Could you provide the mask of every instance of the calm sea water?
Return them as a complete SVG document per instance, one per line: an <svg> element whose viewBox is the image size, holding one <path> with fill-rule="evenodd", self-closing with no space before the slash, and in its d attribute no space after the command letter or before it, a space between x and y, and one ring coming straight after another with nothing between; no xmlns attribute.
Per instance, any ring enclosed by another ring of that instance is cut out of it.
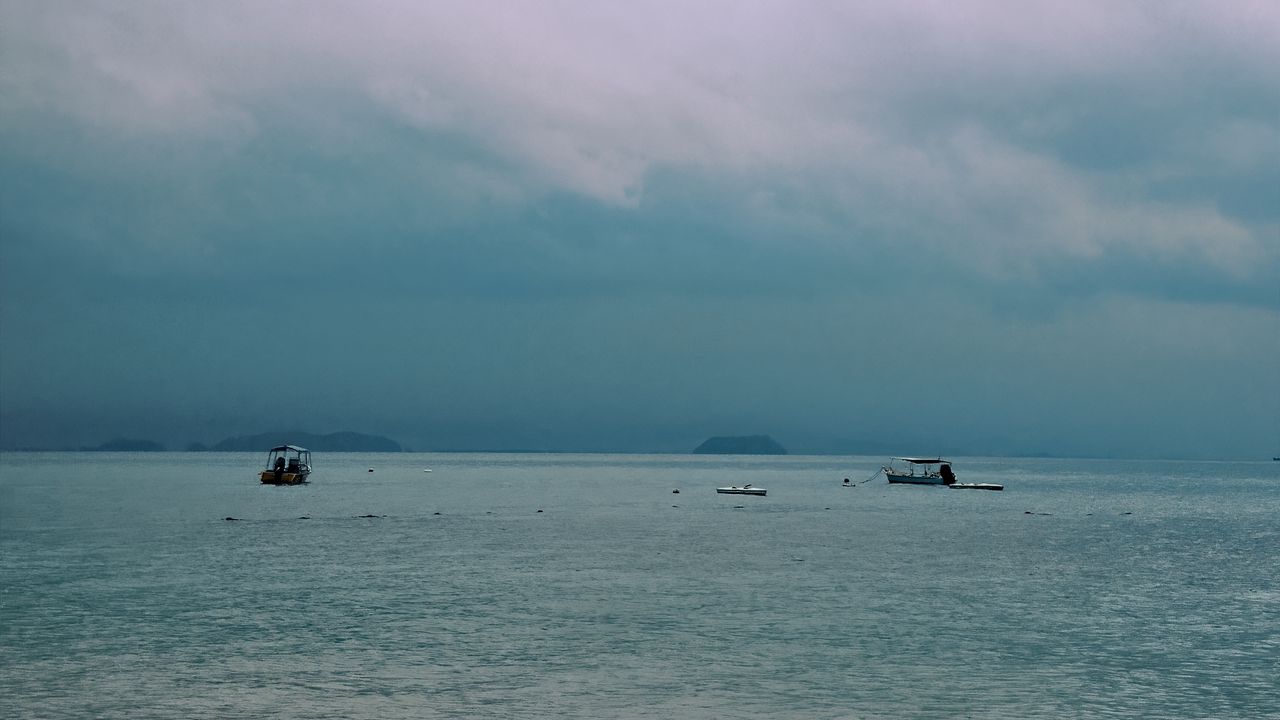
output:
<svg viewBox="0 0 1280 720"><path fill-rule="evenodd" d="M882 477L852 489L839 484L871 475L883 458L564 455L319 454L310 485L277 488L256 483L257 454L0 454L0 718L472 718L1280 718L1280 463L1200 463L958 458L954 467L962 481L1004 483L1004 493L887 485ZM715 486L747 483L768 488L767 498L716 495Z"/></svg>

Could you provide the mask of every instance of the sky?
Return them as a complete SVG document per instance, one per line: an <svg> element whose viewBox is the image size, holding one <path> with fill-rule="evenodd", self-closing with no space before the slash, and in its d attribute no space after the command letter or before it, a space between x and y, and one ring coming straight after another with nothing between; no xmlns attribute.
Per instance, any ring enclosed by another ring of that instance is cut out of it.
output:
<svg viewBox="0 0 1280 720"><path fill-rule="evenodd" d="M1162 2L806 2L325 2L78 2L0 0L0 448L89 446L117 437L153 439L174 448L276 429L381 433L414 450L479 449L686 452L710 435L769 434L793 452L1008 454L1154 458L1269 458L1280 450L1280 4L1268 1Z"/></svg>

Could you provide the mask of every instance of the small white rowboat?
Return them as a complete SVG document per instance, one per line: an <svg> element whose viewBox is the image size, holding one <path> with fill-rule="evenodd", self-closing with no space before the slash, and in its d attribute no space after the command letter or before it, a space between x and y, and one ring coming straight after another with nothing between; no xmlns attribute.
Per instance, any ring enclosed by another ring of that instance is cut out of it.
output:
<svg viewBox="0 0 1280 720"><path fill-rule="evenodd" d="M716 492L722 494L754 495L759 496L766 496L767 490L763 488L754 487L749 484L741 487L735 486L717 488Z"/></svg>

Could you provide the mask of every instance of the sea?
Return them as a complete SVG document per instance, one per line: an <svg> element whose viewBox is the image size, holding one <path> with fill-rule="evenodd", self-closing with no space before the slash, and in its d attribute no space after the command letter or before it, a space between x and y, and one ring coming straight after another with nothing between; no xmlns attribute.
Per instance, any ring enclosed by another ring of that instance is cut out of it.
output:
<svg viewBox="0 0 1280 720"><path fill-rule="evenodd" d="M266 453L13 453L0 454L0 718L1280 718L1280 462L1204 462L952 457L959 481L1004 484L1004 492L890 485L876 471L887 457L538 454L316 454L309 485L265 487L256 478ZM717 486L749 484L768 489L765 497L716 494Z"/></svg>

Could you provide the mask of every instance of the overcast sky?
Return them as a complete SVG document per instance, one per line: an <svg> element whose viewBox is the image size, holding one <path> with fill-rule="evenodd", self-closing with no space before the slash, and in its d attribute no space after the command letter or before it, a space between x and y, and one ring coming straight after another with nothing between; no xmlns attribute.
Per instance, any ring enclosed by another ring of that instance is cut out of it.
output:
<svg viewBox="0 0 1280 720"><path fill-rule="evenodd" d="M81 446L125 435L175 446L276 429L382 433L414 449L481 448L687 451L710 435L768 433L793 450L1267 458L1280 450L1280 4L1273 2L740 2L69 2L0 0L0 446Z"/></svg>

